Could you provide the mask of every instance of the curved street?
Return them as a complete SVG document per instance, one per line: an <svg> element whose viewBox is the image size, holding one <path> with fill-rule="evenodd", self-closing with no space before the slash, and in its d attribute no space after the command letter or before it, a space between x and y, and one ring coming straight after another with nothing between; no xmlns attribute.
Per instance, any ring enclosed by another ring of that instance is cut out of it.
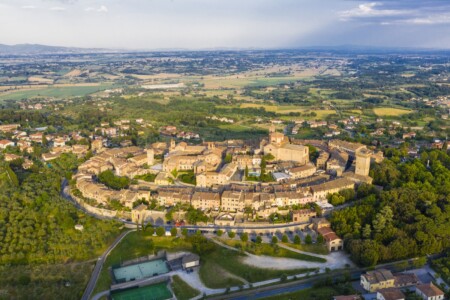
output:
<svg viewBox="0 0 450 300"><path fill-rule="evenodd" d="M128 230L128 231L121 233L118 237L98 259L95 266L90 279L85 290L83 295L81 299L84 300L89 300L93 291L95 288L96 284L104 263L106 259L109 254L121 241L125 236L131 232L136 231L134 230Z"/></svg>

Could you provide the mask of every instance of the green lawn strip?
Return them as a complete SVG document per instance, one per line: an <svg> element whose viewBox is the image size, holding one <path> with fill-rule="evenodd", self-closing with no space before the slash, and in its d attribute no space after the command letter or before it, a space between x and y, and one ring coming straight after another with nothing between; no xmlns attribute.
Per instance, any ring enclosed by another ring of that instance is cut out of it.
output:
<svg viewBox="0 0 450 300"><path fill-rule="evenodd" d="M248 242L244 243L240 241L235 240L231 240L221 239L220 241L228 245L236 248L241 249L252 254L259 255L263 255L277 257L289 258L307 261L314 262L325 263L326 259L310 255L295 252L281 247L277 245L273 245L265 243L257 244L252 242Z"/></svg>
<svg viewBox="0 0 450 300"><path fill-rule="evenodd" d="M318 244L313 244L309 245L305 244L282 243L284 245L288 247L302 251L309 252L317 254L325 255L329 254L329 253L325 245L323 243L322 245Z"/></svg>
<svg viewBox="0 0 450 300"><path fill-rule="evenodd" d="M291 293L283 294L260 299L265 300L288 300L295 299L310 300L327 299L331 299L335 296L341 294L337 290L332 287L327 287L323 287L311 288Z"/></svg>
<svg viewBox="0 0 450 300"><path fill-rule="evenodd" d="M176 275L172 277L172 282L171 286L174 293L178 300L188 300L199 295L200 293L201 292L193 288L184 281L177 275Z"/></svg>
<svg viewBox="0 0 450 300"><path fill-rule="evenodd" d="M237 276L241 277L250 282L257 282L275 278L279 278L283 275L293 275L310 272L314 269L301 269L281 270L261 268L256 267L242 263L241 260L245 255L245 254L232 250L221 247L217 247L215 251L206 255L202 256L202 263L214 263L229 272Z"/></svg>
<svg viewBox="0 0 450 300"><path fill-rule="evenodd" d="M216 289L242 285L244 282L233 277L229 276L229 273L212 259L206 259L203 255L201 261L201 266L199 271L199 275L201 280L206 287Z"/></svg>
<svg viewBox="0 0 450 300"><path fill-rule="evenodd" d="M39 97L55 97L55 98L84 96L90 94L107 89L113 87L113 85L105 83L98 86L74 86L56 87L52 86L47 88L42 89L22 90L12 92L0 96L0 100L4 100L8 99L15 100L25 99Z"/></svg>

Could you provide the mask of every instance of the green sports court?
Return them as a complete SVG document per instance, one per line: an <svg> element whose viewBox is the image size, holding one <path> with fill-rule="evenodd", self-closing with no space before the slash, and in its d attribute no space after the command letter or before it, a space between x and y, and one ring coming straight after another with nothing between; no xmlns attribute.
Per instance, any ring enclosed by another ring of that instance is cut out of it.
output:
<svg viewBox="0 0 450 300"><path fill-rule="evenodd" d="M165 260L161 259L149 261L137 264L121 267L114 269L113 271L116 282L126 282L134 280L138 280L167 273L170 272Z"/></svg>
<svg viewBox="0 0 450 300"><path fill-rule="evenodd" d="M111 299L116 300L162 300L171 299L173 296L167 286L167 282L162 282L164 283L160 283L143 287L129 289L115 292L111 292Z"/></svg>

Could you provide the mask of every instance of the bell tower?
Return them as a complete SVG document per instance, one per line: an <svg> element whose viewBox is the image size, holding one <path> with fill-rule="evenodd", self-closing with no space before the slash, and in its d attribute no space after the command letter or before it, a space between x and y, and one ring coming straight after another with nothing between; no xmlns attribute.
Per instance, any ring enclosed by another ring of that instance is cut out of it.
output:
<svg viewBox="0 0 450 300"><path fill-rule="evenodd" d="M148 166L152 166L154 163L154 150L150 148L146 150L147 156L147 164Z"/></svg>
<svg viewBox="0 0 450 300"><path fill-rule="evenodd" d="M356 157L356 163L355 174L359 175L368 176L369 174L370 169L371 153L368 149L363 149L355 153Z"/></svg>

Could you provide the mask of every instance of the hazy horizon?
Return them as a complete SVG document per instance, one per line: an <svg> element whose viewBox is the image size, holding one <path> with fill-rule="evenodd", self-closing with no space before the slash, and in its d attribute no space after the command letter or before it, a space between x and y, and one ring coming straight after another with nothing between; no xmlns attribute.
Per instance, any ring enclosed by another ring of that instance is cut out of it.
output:
<svg viewBox="0 0 450 300"><path fill-rule="evenodd" d="M22 44L37 44L69 47L138 50L176 49L185 50L220 49L289 49L313 47L336 47L345 45L381 48L405 48L450 49L450 3L442 0L393 0L367 1L345 0L248 0L244 1L196 0L90 0L0 0L0 26L9 30L0 31L0 43L9 45Z"/></svg>

